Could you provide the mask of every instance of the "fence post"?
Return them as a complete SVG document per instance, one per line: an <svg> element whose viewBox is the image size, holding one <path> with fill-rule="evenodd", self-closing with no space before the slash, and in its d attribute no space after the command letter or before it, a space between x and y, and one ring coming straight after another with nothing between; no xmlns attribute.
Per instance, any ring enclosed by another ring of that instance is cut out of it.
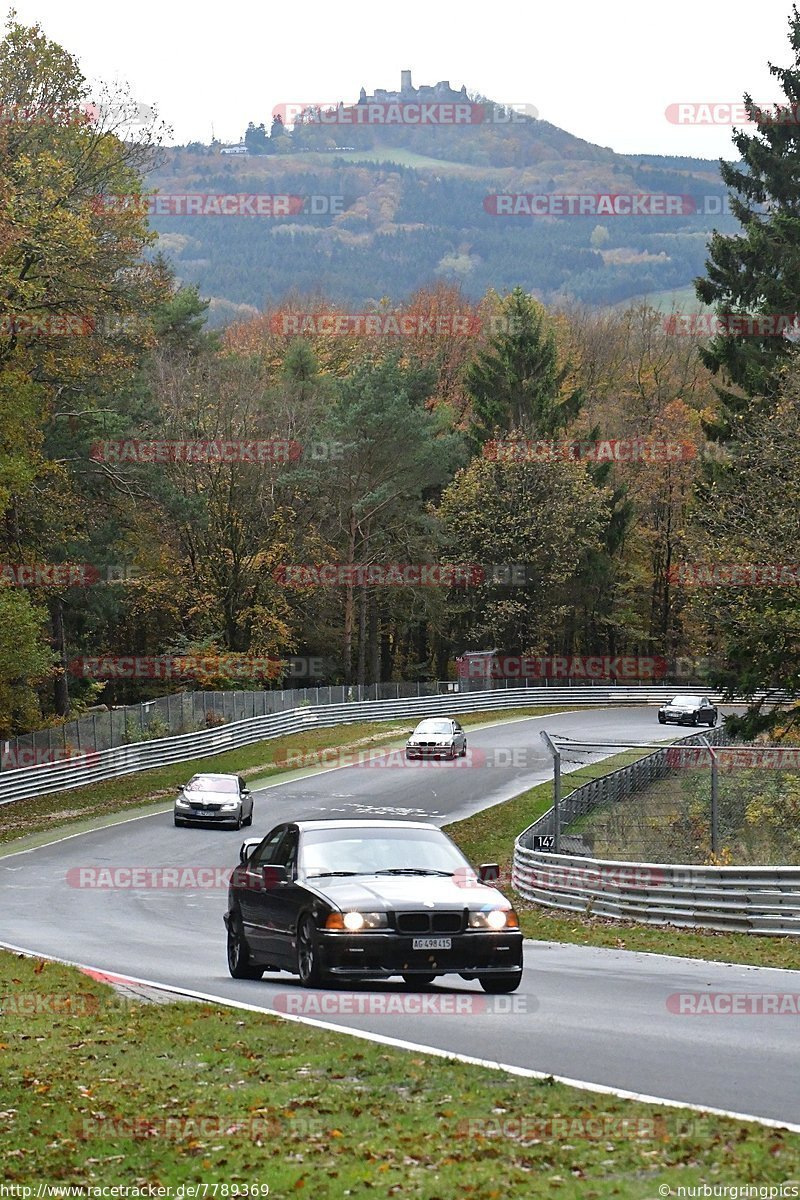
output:
<svg viewBox="0 0 800 1200"><path fill-rule="evenodd" d="M707 738L701 736L700 741L709 752L711 759L711 801L710 822L711 848L712 854L717 855L719 848L718 815L718 757Z"/></svg>
<svg viewBox="0 0 800 1200"><path fill-rule="evenodd" d="M561 820L560 813L561 791L561 753L545 730L540 732L540 736L547 746L553 757L553 807L554 829L554 849L556 854L560 853L561 837Z"/></svg>

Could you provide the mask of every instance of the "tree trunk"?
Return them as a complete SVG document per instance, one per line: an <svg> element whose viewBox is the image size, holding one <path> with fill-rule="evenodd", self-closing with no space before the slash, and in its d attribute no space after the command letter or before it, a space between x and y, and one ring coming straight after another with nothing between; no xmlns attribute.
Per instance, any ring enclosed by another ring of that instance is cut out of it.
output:
<svg viewBox="0 0 800 1200"><path fill-rule="evenodd" d="M50 604L51 616L52 640L53 647L58 656L58 664L62 669L61 673L55 677L53 696L55 713L62 717L68 717L70 708L63 613L63 603L60 596L53 597Z"/></svg>
<svg viewBox="0 0 800 1200"><path fill-rule="evenodd" d="M368 640L369 672L370 682L376 684L381 681L381 658L380 635L380 625L377 596L374 590L369 593L368 612Z"/></svg>
<svg viewBox="0 0 800 1200"><path fill-rule="evenodd" d="M352 681L352 649L354 625L354 609L355 605L354 586L351 580L346 583L343 643L343 674L345 685L349 685ZM355 513L351 512L347 562L349 566L354 565L357 528Z"/></svg>

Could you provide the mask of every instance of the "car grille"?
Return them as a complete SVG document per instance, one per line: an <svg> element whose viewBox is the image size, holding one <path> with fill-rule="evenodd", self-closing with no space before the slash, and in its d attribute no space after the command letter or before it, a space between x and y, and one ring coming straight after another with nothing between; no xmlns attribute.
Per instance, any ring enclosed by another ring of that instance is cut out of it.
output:
<svg viewBox="0 0 800 1200"><path fill-rule="evenodd" d="M431 912L425 911L399 912L395 914L395 920L397 931L401 933L411 934L430 933L460 933L464 927L464 910Z"/></svg>
<svg viewBox="0 0 800 1200"><path fill-rule="evenodd" d="M222 806L218 804L190 801L193 808L199 810L212 812L216 812L220 811Z"/></svg>

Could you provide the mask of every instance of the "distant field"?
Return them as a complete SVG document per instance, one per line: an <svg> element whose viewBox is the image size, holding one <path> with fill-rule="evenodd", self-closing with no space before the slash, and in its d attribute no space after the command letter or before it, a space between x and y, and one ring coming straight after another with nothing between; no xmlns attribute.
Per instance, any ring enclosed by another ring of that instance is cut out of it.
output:
<svg viewBox="0 0 800 1200"><path fill-rule="evenodd" d="M393 163L412 168L435 168L473 174L479 173L482 169L470 164L454 162L422 155L408 149L399 147L377 147L370 150L311 152L293 156L294 160L306 161L320 165L329 165L337 159L352 163L362 162L385 163ZM488 168L486 173L497 174L499 168Z"/></svg>
<svg viewBox="0 0 800 1200"><path fill-rule="evenodd" d="M626 308L638 300L646 300L649 305L659 311L668 313L674 311L691 312L712 311L710 307L699 301L692 285L688 285L682 288L655 292L623 302L615 307Z"/></svg>

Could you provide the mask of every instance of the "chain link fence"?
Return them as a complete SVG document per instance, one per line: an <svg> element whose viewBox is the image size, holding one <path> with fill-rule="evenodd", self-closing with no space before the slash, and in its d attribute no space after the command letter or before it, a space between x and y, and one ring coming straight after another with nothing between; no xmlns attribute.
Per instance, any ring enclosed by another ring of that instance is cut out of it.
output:
<svg viewBox="0 0 800 1200"><path fill-rule="evenodd" d="M574 686L571 680L461 679L442 681L390 682L368 685L344 685L267 690L188 691L163 696L135 705L110 709L100 709L61 724L0 741L0 772L62 760L73 756L164 737L181 735L254 717L284 712L298 707L339 704L357 701L404 699L460 693L551 688L555 691ZM576 690L594 686L607 690L616 686L613 681L590 682L574 680ZM627 690L638 685L634 682L621 685ZM640 680L643 691L653 685Z"/></svg>
<svg viewBox="0 0 800 1200"><path fill-rule="evenodd" d="M640 747L620 745L620 751L637 759L599 778L580 783L580 771L569 774L570 783L578 780L578 787L559 801L560 852L597 859L629 862L704 865L800 865L800 746L734 745L721 727L642 757ZM555 748L563 763L585 763L597 748L580 742L554 738ZM526 844L535 847L530 835L556 835L555 807L526 832Z"/></svg>

